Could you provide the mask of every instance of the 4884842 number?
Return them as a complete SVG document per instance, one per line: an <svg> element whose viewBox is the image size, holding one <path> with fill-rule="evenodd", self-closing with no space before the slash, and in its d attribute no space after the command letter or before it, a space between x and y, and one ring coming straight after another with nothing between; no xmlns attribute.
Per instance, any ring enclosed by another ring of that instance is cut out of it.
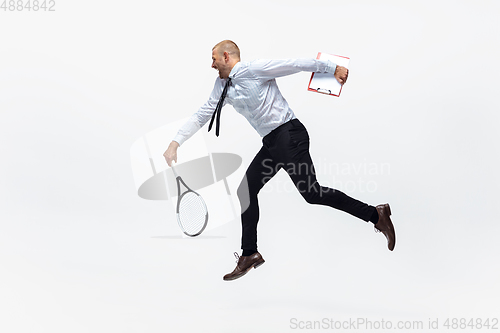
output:
<svg viewBox="0 0 500 333"><path fill-rule="evenodd" d="M24 11L55 11L55 0L4 0L0 6L0 9L4 11L15 11L19 12Z"/></svg>
<svg viewBox="0 0 500 333"><path fill-rule="evenodd" d="M486 329L497 330L499 329L498 324L498 318L485 319L477 318L465 319L467 318L447 318L443 325L446 329L451 330L462 330L466 329L470 330L475 329L479 330Z"/></svg>

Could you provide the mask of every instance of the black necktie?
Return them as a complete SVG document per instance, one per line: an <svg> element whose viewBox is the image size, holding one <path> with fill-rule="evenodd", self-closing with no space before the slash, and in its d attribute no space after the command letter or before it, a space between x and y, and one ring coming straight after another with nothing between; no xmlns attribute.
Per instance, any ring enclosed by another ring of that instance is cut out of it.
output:
<svg viewBox="0 0 500 333"><path fill-rule="evenodd" d="M220 120L220 115L224 100L226 96L228 87L230 85L231 79L232 78L228 78L220 98L213 114L212 117L211 121L209 125L208 131L210 131L212 127L215 118L217 115L216 128L216 134L217 138L219 136Z"/></svg>

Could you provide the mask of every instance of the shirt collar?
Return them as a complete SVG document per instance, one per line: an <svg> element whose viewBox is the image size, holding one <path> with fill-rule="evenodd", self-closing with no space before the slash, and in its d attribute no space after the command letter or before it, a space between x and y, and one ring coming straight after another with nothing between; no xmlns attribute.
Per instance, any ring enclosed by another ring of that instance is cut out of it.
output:
<svg viewBox="0 0 500 333"><path fill-rule="evenodd" d="M241 62L237 62L233 67L228 77L232 79L234 79L234 77L237 73L239 69L240 65L241 67Z"/></svg>

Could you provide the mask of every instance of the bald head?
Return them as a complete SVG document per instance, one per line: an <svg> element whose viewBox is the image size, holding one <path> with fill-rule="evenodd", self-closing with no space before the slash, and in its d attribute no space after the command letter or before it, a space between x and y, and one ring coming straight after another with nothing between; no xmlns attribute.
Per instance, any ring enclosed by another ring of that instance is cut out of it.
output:
<svg viewBox="0 0 500 333"><path fill-rule="evenodd" d="M216 51L221 56L226 52L230 55L234 57L238 60L240 59L240 51L237 45L233 41L229 40L225 40L220 42L213 47L212 51Z"/></svg>
<svg viewBox="0 0 500 333"><path fill-rule="evenodd" d="M240 60L240 52L238 46L233 42L229 40L224 40L213 47L212 52L212 68L216 69L219 73L219 77L223 79L227 79L232 69Z"/></svg>

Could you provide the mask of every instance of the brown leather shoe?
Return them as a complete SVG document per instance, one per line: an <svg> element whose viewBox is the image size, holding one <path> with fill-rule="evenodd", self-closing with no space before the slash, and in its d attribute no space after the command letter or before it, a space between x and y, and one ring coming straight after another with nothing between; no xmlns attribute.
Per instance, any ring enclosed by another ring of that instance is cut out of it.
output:
<svg viewBox="0 0 500 333"><path fill-rule="evenodd" d="M389 204L382 204L375 207L377 211L379 216L379 221L375 225L375 229L384 234L387 239L389 251L393 251L395 245L396 239L394 227L390 218L391 212Z"/></svg>
<svg viewBox="0 0 500 333"><path fill-rule="evenodd" d="M225 275L222 279L226 281L234 280L241 277L247 273L252 267L257 268L265 262L260 253L257 252L249 256L240 256L235 252L235 256L238 260L237 261L237 265L233 272Z"/></svg>

